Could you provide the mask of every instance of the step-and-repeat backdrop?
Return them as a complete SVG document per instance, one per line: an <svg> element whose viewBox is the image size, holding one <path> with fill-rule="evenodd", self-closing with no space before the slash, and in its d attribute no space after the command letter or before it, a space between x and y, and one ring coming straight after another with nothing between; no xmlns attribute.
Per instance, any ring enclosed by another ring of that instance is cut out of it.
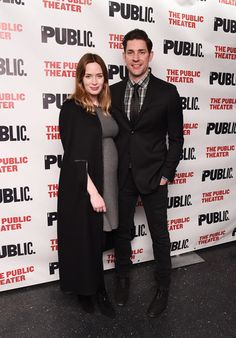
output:
<svg viewBox="0 0 236 338"><path fill-rule="evenodd" d="M236 149L236 94L236 0L125 0L121 2L104 0L36 0L0 0L0 7L0 162L0 291L56 280L59 279L57 247L57 203L58 179L62 156L62 150L58 127L58 116L63 100L73 91L76 63L85 52L99 53L107 63L111 84L124 78L126 71L122 58L122 38L127 31L136 28L145 29L154 43L154 58L151 64L152 70L155 75L176 85L181 96L184 113L184 127L185 143L181 161L173 183L169 186L168 217L172 255L180 254L235 240L236 236L236 210L235 206L236 190ZM138 202L135 218L136 234L133 244L132 260L136 263L153 259L151 240L141 202ZM113 251L104 252L104 268L109 269L115 265Z"/></svg>

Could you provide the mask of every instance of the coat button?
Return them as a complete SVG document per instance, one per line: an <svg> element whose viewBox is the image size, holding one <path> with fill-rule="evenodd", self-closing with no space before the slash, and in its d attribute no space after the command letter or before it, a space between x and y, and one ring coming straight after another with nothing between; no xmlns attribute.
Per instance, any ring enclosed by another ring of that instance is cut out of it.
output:
<svg viewBox="0 0 236 338"><path fill-rule="evenodd" d="M131 130L131 134L133 135L134 134L134 130Z"/></svg>

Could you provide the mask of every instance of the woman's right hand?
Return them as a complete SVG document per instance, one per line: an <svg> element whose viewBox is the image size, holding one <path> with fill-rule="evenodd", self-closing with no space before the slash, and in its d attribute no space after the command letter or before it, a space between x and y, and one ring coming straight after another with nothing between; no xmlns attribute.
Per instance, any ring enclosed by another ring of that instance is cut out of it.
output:
<svg viewBox="0 0 236 338"><path fill-rule="evenodd" d="M104 200L100 194L99 193L95 193L90 195L90 201L93 208L95 212L106 212L106 206Z"/></svg>

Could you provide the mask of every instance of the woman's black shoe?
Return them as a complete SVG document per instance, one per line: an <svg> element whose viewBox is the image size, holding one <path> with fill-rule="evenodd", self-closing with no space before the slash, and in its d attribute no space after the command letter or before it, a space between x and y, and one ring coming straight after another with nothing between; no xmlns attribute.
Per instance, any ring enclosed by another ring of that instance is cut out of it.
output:
<svg viewBox="0 0 236 338"><path fill-rule="evenodd" d="M78 299L79 303L84 311L91 314L94 313L95 310L93 298L92 296L82 295L78 295Z"/></svg>
<svg viewBox="0 0 236 338"><path fill-rule="evenodd" d="M109 298L105 290L101 290L103 291L98 291L96 295L97 300L97 304L99 309L102 314L110 318L115 318L115 311Z"/></svg>

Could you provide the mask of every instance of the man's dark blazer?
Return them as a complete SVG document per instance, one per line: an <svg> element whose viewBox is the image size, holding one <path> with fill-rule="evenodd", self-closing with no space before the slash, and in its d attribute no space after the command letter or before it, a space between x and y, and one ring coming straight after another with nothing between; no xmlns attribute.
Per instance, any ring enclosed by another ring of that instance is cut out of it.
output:
<svg viewBox="0 0 236 338"><path fill-rule="evenodd" d="M124 97L126 86L128 79L118 82L110 87L112 99L112 114L118 123L119 127L119 133L116 139L116 143L119 157L119 168L118 172L119 182L119 187L122 188L128 173L130 162L132 167L133 176L137 187L141 193L148 194L156 190L160 182L162 176L166 177L171 182L175 175L176 168L180 160L183 144L183 118L181 102L179 95L175 86L160 79L150 74L150 78L145 98L138 117L136 124L132 126L124 110Z"/></svg>

